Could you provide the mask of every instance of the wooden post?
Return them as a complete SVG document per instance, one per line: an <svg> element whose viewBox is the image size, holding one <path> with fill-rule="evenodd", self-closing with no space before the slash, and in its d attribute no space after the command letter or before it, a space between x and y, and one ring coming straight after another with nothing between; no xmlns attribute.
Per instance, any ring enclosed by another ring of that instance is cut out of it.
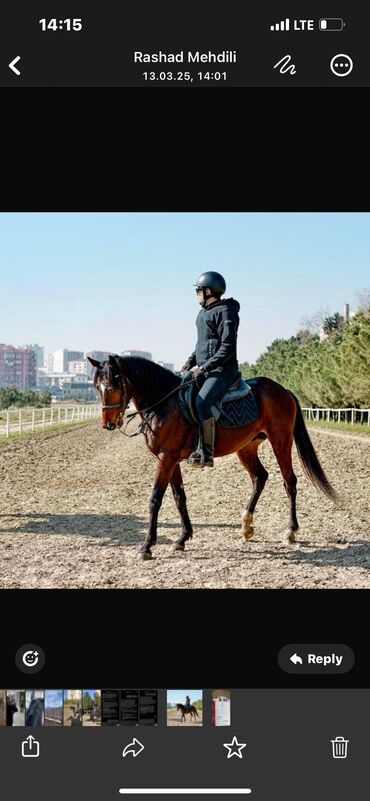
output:
<svg viewBox="0 0 370 801"><path fill-rule="evenodd" d="M10 414L8 411L6 414L6 437L9 437L10 429Z"/></svg>
<svg viewBox="0 0 370 801"><path fill-rule="evenodd" d="M35 411L33 408L32 413L32 423L31 428L32 432L34 431L35 427Z"/></svg>
<svg viewBox="0 0 370 801"><path fill-rule="evenodd" d="M352 409L351 412L351 424L353 427L354 423L354 409Z"/></svg>

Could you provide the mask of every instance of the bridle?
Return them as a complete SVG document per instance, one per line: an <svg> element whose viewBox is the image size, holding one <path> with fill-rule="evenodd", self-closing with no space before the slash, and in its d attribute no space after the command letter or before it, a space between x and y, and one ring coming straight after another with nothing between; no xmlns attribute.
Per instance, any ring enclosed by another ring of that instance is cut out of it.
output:
<svg viewBox="0 0 370 801"><path fill-rule="evenodd" d="M184 387L194 383L198 378L193 378L178 385L158 401L150 406L127 415L127 420L124 429L119 428L120 432L129 438L131 438L145 432L146 425L151 431L150 422L155 414L153 410L165 400ZM105 404L101 406L102 411L107 409L120 408L122 417L128 404L126 387L122 375L119 373L113 377L120 379L121 391L122 394L121 401L113 404ZM143 414L144 416L137 432L130 434L126 434L126 428L138 414ZM115 389L111 385L109 389ZM109 374L107 377L109 382Z"/></svg>
<svg viewBox="0 0 370 801"><path fill-rule="evenodd" d="M113 404L105 404L101 406L102 411L115 408L120 408L123 414L127 406L127 393L125 385L122 376L119 374L113 377L116 378L120 378L121 396L121 401ZM109 387L109 389L114 389L114 387ZM109 375L108 380L109 382Z"/></svg>

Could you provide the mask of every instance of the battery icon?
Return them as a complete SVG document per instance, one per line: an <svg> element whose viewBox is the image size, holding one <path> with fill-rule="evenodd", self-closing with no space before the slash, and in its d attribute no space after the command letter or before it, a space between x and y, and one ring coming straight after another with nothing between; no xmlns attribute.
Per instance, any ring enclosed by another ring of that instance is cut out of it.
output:
<svg viewBox="0 0 370 801"><path fill-rule="evenodd" d="M319 20L319 30L324 31L341 31L344 27L344 23L343 19L339 18L323 18Z"/></svg>

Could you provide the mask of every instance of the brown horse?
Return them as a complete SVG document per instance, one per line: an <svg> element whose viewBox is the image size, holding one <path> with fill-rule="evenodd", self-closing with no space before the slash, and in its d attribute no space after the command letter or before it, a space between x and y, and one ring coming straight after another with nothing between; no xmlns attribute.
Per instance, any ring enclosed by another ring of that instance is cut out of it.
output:
<svg viewBox="0 0 370 801"><path fill-rule="evenodd" d="M192 538L193 531L187 509L180 465L192 452L198 427L187 422L177 406L176 393L182 381L180 376L151 361L138 357L109 356L109 360L103 363L88 359L95 368L94 382L102 401L102 427L110 431L123 426L123 415L131 398L142 420L140 430L145 436L147 445L158 461L149 507L150 521L148 534L140 550L141 559L152 559L151 547L156 544L158 515L164 494L169 483L182 521L182 536L175 542L174 551L184 551L186 541ZM290 517L286 540L293 544L298 527L296 508L297 479L292 466L292 447L294 439L305 473L315 486L333 500L337 497L320 464L307 431L298 401L292 393L271 379L261 377L254 380L253 391L259 410L259 417L253 422L241 428L216 428L215 458L235 452L251 478L253 490L242 516L242 532L246 541L253 536L253 517L256 505L269 475L257 456L260 442L267 438L271 444L282 474L285 489L290 501Z"/></svg>
<svg viewBox="0 0 370 801"><path fill-rule="evenodd" d="M199 718L199 715L195 706L191 705L188 709L184 704L178 703L177 706L177 710L181 712L181 717L180 721L182 722L186 721L186 714L190 714L191 721L194 719Z"/></svg>

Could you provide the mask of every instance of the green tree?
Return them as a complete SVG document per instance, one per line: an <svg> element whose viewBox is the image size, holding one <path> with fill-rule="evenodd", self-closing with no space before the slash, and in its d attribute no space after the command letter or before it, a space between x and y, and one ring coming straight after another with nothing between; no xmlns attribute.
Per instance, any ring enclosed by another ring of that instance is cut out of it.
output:
<svg viewBox="0 0 370 801"><path fill-rule="evenodd" d="M328 328L331 332L327 338L321 341L317 335L306 335L306 330L288 339L275 339L257 360L255 365L241 364L244 377L257 375L270 377L291 390L296 395L303 406L344 407L356 406L370 409L370 316L365 309L356 313L348 323L344 323L340 315L334 315Z"/></svg>
<svg viewBox="0 0 370 801"><path fill-rule="evenodd" d="M323 332L328 336L332 335L335 332L339 332L343 328L344 320L343 316L337 312L333 315L328 317L323 321L322 328Z"/></svg>
<svg viewBox="0 0 370 801"><path fill-rule="evenodd" d="M10 408L33 407L39 408L45 406L49 406L51 402L51 394L46 390L41 394L33 390L27 389L21 392L14 387L0 388L0 408L5 409Z"/></svg>
<svg viewBox="0 0 370 801"><path fill-rule="evenodd" d="M255 367L247 362L242 362L239 366L243 379L246 379L254 376L257 375L256 370L255 372Z"/></svg>
<svg viewBox="0 0 370 801"><path fill-rule="evenodd" d="M5 409L13 407L11 406L16 406L20 404L21 393L14 387L6 387L0 389L0 408Z"/></svg>
<svg viewBox="0 0 370 801"><path fill-rule="evenodd" d="M93 706L93 700L89 692L88 691L84 691L84 694L83 705L85 709L91 709Z"/></svg>

